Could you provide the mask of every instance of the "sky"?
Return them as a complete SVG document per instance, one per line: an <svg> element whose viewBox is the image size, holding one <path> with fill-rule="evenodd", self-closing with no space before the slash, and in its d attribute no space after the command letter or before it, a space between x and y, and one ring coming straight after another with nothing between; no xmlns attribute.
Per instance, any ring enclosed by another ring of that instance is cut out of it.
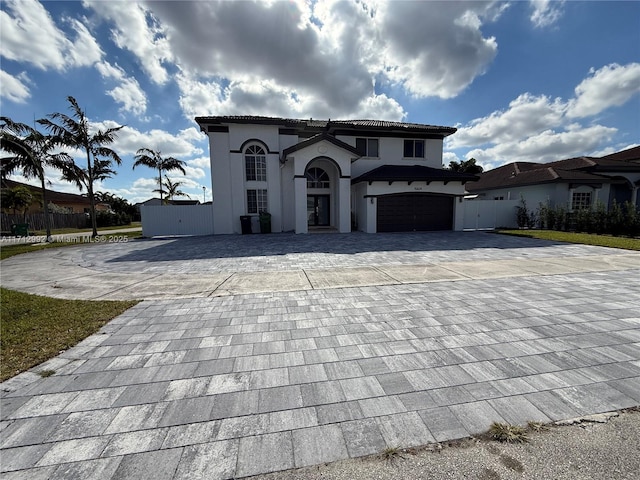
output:
<svg viewBox="0 0 640 480"><path fill-rule="evenodd" d="M109 192L135 203L155 196L156 173L147 167L132 168L134 152L143 147L186 161L186 175L170 172L170 179L183 182L182 190L194 199L212 200L208 140L195 123L194 116L249 115L327 119L378 119L457 127L459 131L445 140L443 162L473 158L487 170L514 161L545 162L585 155L599 156L635 146L640 143L640 1L453 1L347 0L197 1L71 1L1 0L0 5L0 115L29 124L54 112L70 113L67 97L74 96L96 130L124 125L112 147L123 159L117 175L96 185L95 190ZM46 172L53 190L77 193L76 187L60 180L59 172ZM80 152L69 152L81 162Z"/></svg>

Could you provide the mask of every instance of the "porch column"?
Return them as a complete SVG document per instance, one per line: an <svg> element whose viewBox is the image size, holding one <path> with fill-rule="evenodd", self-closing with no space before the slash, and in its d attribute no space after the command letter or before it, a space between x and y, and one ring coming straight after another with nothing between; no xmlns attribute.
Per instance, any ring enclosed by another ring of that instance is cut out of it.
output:
<svg viewBox="0 0 640 480"><path fill-rule="evenodd" d="M338 229L340 233L347 233L351 232L351 200L350 196L351 190L351 179L348 177L341 177L339 180L339 185L338 200L339 210L338 223L339 221Z"/></svg>
<svg viewBox="0 0 640 480"><path fill-rule="evenodd" d="M307 206L307 190L306 185L307 181L305 176L294 176L294 191L295 213L295 233L300 234L304 234L308 233Z"/></svg>

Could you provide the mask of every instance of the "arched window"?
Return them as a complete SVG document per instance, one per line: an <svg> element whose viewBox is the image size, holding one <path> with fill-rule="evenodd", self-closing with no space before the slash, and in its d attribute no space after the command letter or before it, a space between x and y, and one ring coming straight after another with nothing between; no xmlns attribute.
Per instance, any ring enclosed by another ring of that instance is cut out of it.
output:
<svg viewBox="0 0 640 480"><path fill-rule="evenodd" d="M266 181L266 154L263 148L258 145L251 145L246 148L245 153L246 179L248 181Z"/></svg>
<svg viewBox="0 0 640 480"><path fill-rule="evenodd" d="M330 188L330 179L328 175L324 170L320 168L315 167L308 169L306 174L307 182L307 188Z"/></svg>

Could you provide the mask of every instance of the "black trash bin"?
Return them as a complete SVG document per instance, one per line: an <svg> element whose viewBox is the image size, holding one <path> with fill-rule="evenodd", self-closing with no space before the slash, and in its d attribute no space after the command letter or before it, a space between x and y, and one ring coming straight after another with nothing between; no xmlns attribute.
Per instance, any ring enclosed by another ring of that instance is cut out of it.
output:
<svg viewBox="0 0 640 480"><path fill-rule="evenodd" d="M13 236L24 237L30 236L29 235L28 229L28 225L27 223L23 223L21 224L12 224L11 227L11 232Z"/></svg>
<svg viewBox="0 0 640 480"><path fill-rule="evenodd" d="M262 234L269 233L271 233L271 214L267 212L261 212L259 218L260 226L260 230Z"/></svg>
<svg viewBox="0 0 640 480"><path fill-rule="evenodd" d="M242 234L251 234L252 232L251 220L251 216L240 216Z"/></svg>

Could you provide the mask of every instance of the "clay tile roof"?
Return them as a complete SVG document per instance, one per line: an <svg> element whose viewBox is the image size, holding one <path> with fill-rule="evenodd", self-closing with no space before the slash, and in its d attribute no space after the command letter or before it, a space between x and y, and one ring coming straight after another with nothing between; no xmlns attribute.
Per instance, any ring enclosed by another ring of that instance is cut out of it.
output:
<svg viewBox="0 0 640 480"><path fill-rule="evenodd" d="M350 120L294 119L275 117L253 116L206 116L194 118L199 125L224 124L231 123L275 125L303 130L308 129L326 130L338 127L345 129L365 129L389 131L403 131L435 134L445 136L455 133L457 129L453 127L403 122L399 122L378 120L366 120L362 119Z"/></svg>
<svg viewBox="0 0 640 480"><path fill-rule="evenodd" d="M601 159L611 160L630 161L636 161L636 162L640 161L640 146L636 146L628 149L601 157Z"/></svg>
<svg viewBox="0 0 640 480"><path fill-rule="evenodd" d="M522 163L511 163L486 172L480 175L480 180L467 184L467 190L472 193L499 188L505 188L516 186L532 185L559 182L596 183L610 183L611 179L579 170L566 170L544 164L536 164L539 168L532 168L531 164L527 164L527 170L521 170Z"/></svg>

